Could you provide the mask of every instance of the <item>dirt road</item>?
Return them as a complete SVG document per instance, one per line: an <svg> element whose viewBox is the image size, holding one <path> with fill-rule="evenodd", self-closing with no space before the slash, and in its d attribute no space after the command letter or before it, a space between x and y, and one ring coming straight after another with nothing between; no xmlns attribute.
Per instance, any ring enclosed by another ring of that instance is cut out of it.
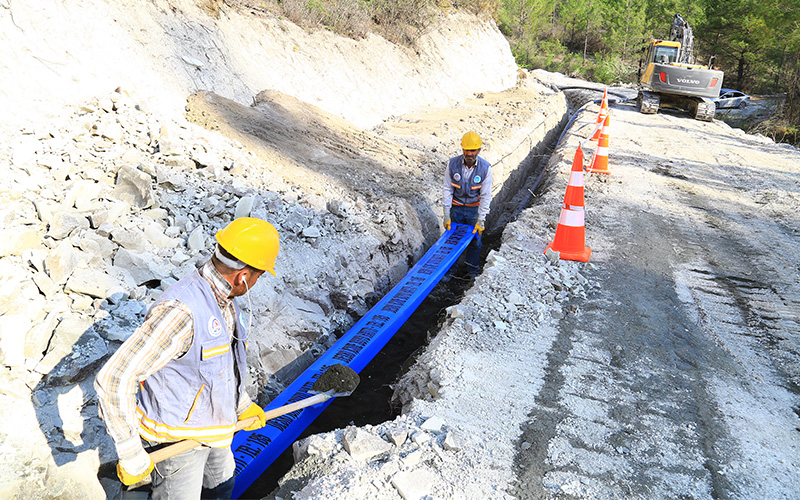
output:
<svg viewBox="0 0 800 500"><path fill-rule="evenodd" d="M548 354L543 385L520 441L516 458L518 498L798 498L800 490L800 324L800 288L798 284L800 175L798 151L734 131L719 122L704 124L680 114L641 115L623 103L613 108L609 176L594 174L586 178L587 244L595 249L586 276L599 285L586 301L572 301L572 311L559 324L557 338ZM556 202L563 184L553 184L546 203ZM570 136L567 150L573 151L580 137ZM572 129L585 129L592 124L585 119Z"/></svg>

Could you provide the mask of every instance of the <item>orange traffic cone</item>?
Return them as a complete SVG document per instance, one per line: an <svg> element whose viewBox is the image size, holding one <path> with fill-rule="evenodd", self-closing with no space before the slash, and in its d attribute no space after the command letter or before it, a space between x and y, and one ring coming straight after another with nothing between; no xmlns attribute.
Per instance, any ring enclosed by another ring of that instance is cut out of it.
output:
<svg viewBox="0 0 800 500"><path fill-rule="evenodd" d="M583 208L574 210L564 207L561 210L560 217L553 242L546 247L545 254L548 248L558 252L560 259L577 261L588 262L591 254L591 249L585 245L585 231L584 212Z"/></svg>
<svg viewBox="0 0 800 500"><path fill-rule="evenodd" d="M595 130L593 134L590 138L591 141L598 141L600 136L603 125L608 114L607 93L607 89L604 88L604 92L601 104L601 108L597 117L595 126Z"/></svg>
<svg viewBox="0 0 800 500"><path fill-rule="evenodd" d="M574 158L569 180L564 199L564 206L571 209L575 207L584 207L584 181L583 183L584 155L581 146L578 145Z"/></svg>
<svg viewBox="0 0 800 500"><path fill-rule="evenodd" d="M588 262L591 254L591 249L585 245L584 201L583 184L583 152L579 145L575 155L569 182L555 235L553 242L546 247L545 254L548 248L558 252L560 259Z"/></svg>
<svg viewBox="0 0 800 500"><path fill-rule="evenodd" d="M608 167L608 154L609 138L610 120L609 115L607 115L604 123L598 144L587 171L593 173L599 173L610 174Z"/></svg>

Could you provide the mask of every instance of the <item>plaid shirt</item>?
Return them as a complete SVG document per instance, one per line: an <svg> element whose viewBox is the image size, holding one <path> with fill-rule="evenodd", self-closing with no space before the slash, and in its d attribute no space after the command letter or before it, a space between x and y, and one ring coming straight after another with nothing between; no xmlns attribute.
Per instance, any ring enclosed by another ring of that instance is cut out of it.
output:
<svg viewBox="0 0 800 500"><path fill-rule="evenodd" d="M136 409L137 405L136 396L140 382L162 368L172 360L178 358L187 352L193 340L194 330L192 313L186 305L176 300L170 300L158 304L150 310L144 322L114 354L96 376L95 387L100 405L100 414L106 425L108 433L115 443L120 460L129 459L142 452L142 445L138 433L139 424ZM235 312L232 300L227 297L233 288L209 260L200 270L201 277L211 286L223 315L231 341L235 328ZM252 402L245 392L239 401L237 413L243 412Z"/></svg>

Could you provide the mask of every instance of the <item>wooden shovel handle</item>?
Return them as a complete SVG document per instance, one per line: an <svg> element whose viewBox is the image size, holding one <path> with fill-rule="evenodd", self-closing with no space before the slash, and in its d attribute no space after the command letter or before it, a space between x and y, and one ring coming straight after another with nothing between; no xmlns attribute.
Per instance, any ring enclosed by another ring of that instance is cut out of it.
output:
<svg viewBox="0 0 800 500"><path fill-rule="evenodd" d="M326 401L334 396L329 393L321 393L314 396L265 412L266 419L269 420L282 415ZM154 464L195 448L201 446L200 442L193 440L183 440L149 453L150 458ZM251 417L247 419L238 421L234 432L237 432L254 424L258 421L258 417Z"/></svg>

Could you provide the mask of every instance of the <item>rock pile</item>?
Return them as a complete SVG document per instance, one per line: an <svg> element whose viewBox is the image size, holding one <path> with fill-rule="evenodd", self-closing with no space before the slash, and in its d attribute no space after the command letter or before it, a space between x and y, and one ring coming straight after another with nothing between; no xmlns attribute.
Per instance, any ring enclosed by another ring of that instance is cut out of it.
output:
<svg viewBox="0 0 800 500"><path fill-rule="evenodd" d="M96 490L97 480L90 471L116 458L99 420L91 383L98 368L142 321L149 306L165 288L209 258L215 232L235 217L254 216L273 222L283 237L276 279L262 280L243 307L252 314L251 373L247 389L263 402L289 382L335 339L328 333L346 328L381 295L374 285L393 267L403 267L423 239L420 234L386 247L366 232L369 226L360 213L347 208L356 201L329 189L327 209L314 208L289 186L276 181L268 184L259 174L259 160L237 143L179 119L162 119L126 91L119 89L107 96L85 104L41 127L23 129L2 143L0 161L8 170L0 180L1 218L4 222L0 242L0 352L4 421L11 423L3 427L4 492L24 491L29 498L52 498L54 482L62 481L64 491ZM80 474L58 465L83 463L87 472Z"/></svg>

